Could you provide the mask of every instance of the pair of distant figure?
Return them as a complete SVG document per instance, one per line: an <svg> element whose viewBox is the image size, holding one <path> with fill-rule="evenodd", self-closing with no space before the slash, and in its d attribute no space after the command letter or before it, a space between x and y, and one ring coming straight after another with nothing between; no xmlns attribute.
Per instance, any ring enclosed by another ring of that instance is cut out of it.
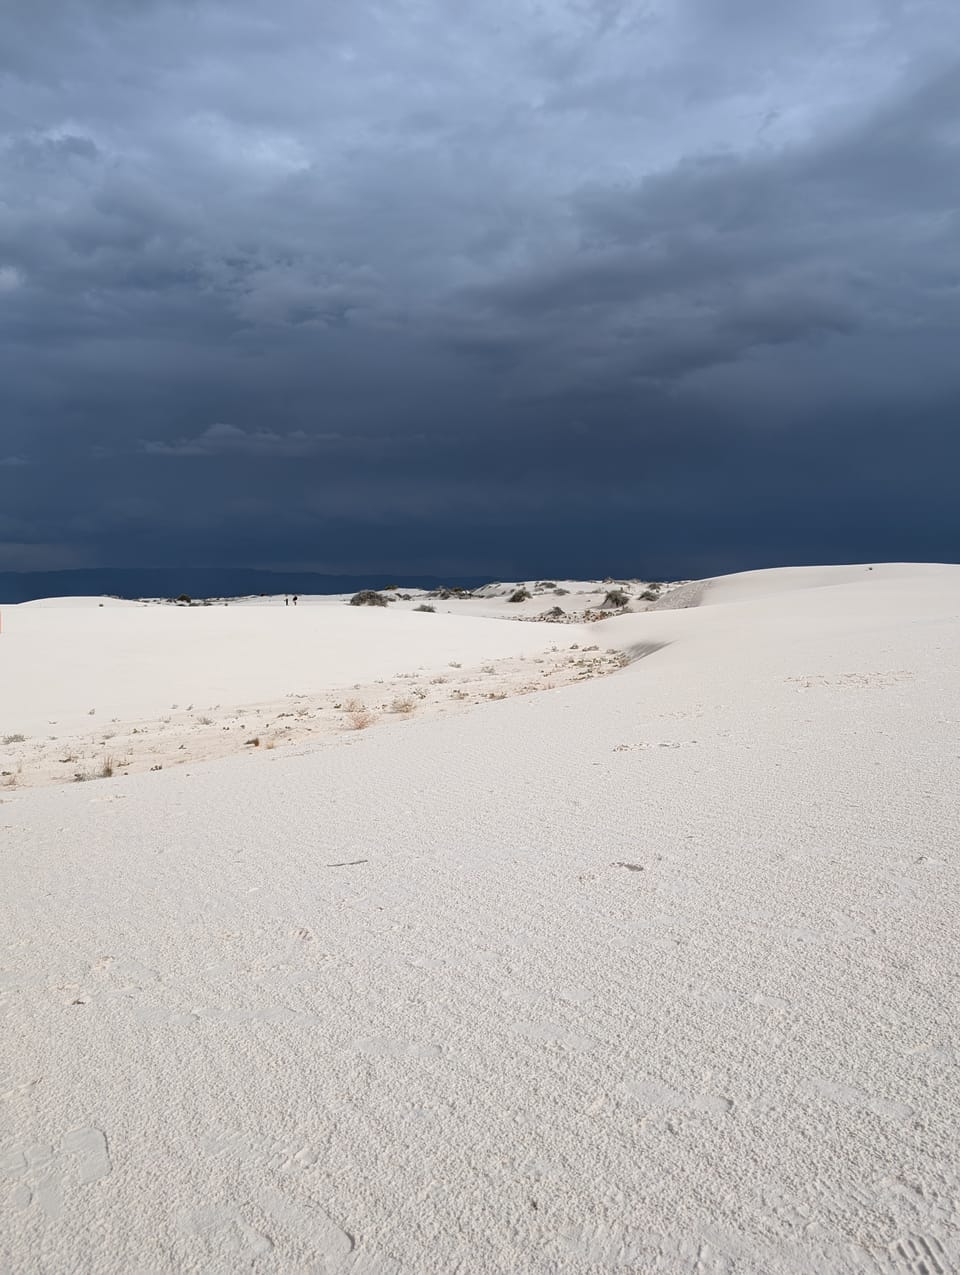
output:
<svg viewBox="0 0 960 1275"><path fill-rule="evenodd" d="M298 595L294 595L292 598L293 605L296 606L298 603ZM285 596L285 606L290 606L290 598Z"/></svg>

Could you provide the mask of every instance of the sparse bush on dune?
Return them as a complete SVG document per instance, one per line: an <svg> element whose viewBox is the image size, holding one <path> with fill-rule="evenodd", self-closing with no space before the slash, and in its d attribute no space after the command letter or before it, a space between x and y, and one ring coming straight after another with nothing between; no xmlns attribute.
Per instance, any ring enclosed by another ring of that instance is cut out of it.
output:
<svg viewBox="0 0 960 1275"><path fill-rule="evenodd" d="M348 723L350 728L359 731L367 728L373 724L376 719L375 714L368 711L353 711L348 718Z"/></svg>
<svg viewBox="0 0 960 1275"><path fill-rule="evenodd" d="M604 609L611 608L623 608L629 603L629 596L621 589L615 589L607 592L606 596L602 605Z"/></svg>
<svg viewBox="0 0 960 1275"><path fill-rule="evenodd" d="M421 604L414 608L414 611L429 613L435 613L435 607L428 604Z"/></svg>
<svg viewBox="0 0 960 1275"><path fill-rule="evenodd" d="M416 706L412 699L402 698L393 700L389 707L389 711L393 713L407 714L411 713L415 710Z"/></svg>
<svg viewBox="0 0 960 1275"><path fill-rule="evenodd" d="M3 736L1 741L5 745L10 745L25 742L26 736L21 733L16 733Z"/></svg>
<svg viewBox="0 0 960 1275"><path fill-rule="evenodd" d="M523 587L517 589L509 596L508 601L511 603L519 603L528 600L531 596L529 592Z"/></svg>
<svg viewBox="0 0 960 1275"><path fill-rule="evenodd" d="M640 600L647 601L657 601L659 598L659 593L651 589L647 589L640 594Z"/></svg>
<svg viewBox="0 0 960 1275"><path fill-rule="evenodd" d="M388 604L387 600L381 594L374 590L362 590L354 595L350 600L350 606L371 606L386 607Z"/></svg>
<svg viewBox="0 0 960 1275"><path fill-rule="evenodd" d="M428 597L433 597L442 600L447 600L451 598L469 598L474 596L472 590L467 589L457 586L442 586L427 594Z"/></svg>

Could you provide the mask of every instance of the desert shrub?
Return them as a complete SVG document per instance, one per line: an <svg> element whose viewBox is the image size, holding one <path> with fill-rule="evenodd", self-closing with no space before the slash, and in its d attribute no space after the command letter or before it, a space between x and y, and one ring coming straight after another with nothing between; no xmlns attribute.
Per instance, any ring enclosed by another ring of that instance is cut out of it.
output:
<svg viewBox="0 0 960 1275"><path fill-rule="evenodd" d="M379 593L373 590L362 590L354 595L350 600L350 605L355 606L388 606L387 600Z"/></svg>
<svg viewBox="0 0 960 1275"><path fill-rule="evenodd" d="M566 596L569 594L569 590L562 588L558 587L553 590L555 596Z"/></svg>
<svg viewBox="0 0 960 1275"><path fill-rule="evenodd" d="M389 711L393 713L408 714L414 712L416 705L412 699L404 698L399 698L392 701L389 707Z"/></svg>
<svg viewBox="0 0 960 1275"><path fill-rule="evenodd" d="M556 582L550 581L541 581L538 585L539 588L546 589L556 589Z"/></svg>
<svg viewBox="0 0 960 1275"><path fill-rule="evenodd" d="M3 736L2 741L3 745L10 745L25 742L26 736L20 733L16 733Z"/></svg>
<svg viewBox="0 0 960 1275"><path fill-rule="evenodd" d="M176 602L190 604L192 601L191 596L185 593L183 593L175 599Z"/></svg>
<svg viewBox="0 0 960 1275"><path fill-rule="evenodd" d="M451 598L468 598L473 596L472 591L458 586L442 586L430 592L427 596L439 598L441 600L447 600Z"/></svg>
<svg viewBox="0 0 960 1275"><path fill-rule="evenodd" d="M416 612L435 613L435 607L428 604L421 604L414 608Z"/></svg>
<svg viewBox="0 0 960 1275"><path fill-rule="evenodd" d="M655 591L651 589L647 589L639 595L641 600L650 602L658 600L659 594Z"/></svg>
<svg viewBox="0 0 960 1275"><path fill-rule="evenodd" d="M606 596L603 603L603 607L621 608L626 606L629 601L628 595L621 589L615 589L607 592Z"/></svg>
<svg viewBox="0 0 960 1275"><path fill-rule="evenodd" d="M373 724L376 719L375 714L368 711L354 711L349 716L349 728L359 731L367 728Z"/></svg>
<svg viewBox="0 0 960 1275"><path fill-rule="evenodd" d="M510 596L508 600L511 603L519 603L528 600L531 595L525 588L518 588Z"/></svg>
<svg viewBox="0 0 960 1275"><path fill-rule="evenodd" d="M560 606L555 606L542 614L541 618L550 619L554 619L563 617L566 614Z"/></svg>

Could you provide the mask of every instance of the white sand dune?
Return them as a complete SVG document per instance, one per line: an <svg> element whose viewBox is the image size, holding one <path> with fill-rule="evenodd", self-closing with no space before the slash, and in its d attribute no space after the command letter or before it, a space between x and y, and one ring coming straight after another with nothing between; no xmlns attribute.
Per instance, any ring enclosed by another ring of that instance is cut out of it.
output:
<svg viewBox="0 0 960 1275"><path fill-rule="evenodd" d="M247 703L361 683L407 671L428 674L491 660L534 656L556 642L589 641L586 630L544 625L508 625L487 617L418 614L406 609L352 608L338 598L337 605L322 607L231 606L187 607L136 605L102 611L96 601L71 609L26 606L5 608L0 669L0 726L5 733L46 734L46 726L58 726L60 735L86 724L91 708L101 720L155 717L191 702L206 709L218 703Z"/></svg>
<svg viewBox="0 0 960 1275"><path fill-rule="evenodd" d="M148 684L191 662L234 703L299 687L316 660L356 679L447 659L542 658L547 640L646 654L612 675L444 715L438 711L330 740L90 783L0 791L3 957L0 1060L0 1269L21 1272L607 1272L779 1275L941 1275L960 1270L960 871L960 566L876 566L761 572L706 583L697 606L614 617L585 630L454 616L307 608L230 629L232 650L222 640L238 609L33 608L29 641L15 635L27 608L4 611L2 695L22 696L16 670L82 627L87 648L129 649L129 666L97 671L99 697L127 720L168 700ZM76 666L44 690L43 712L82 713ZM136 650L158 646L168 653L138 673ZM289 620L299 637L278 640L276 622Z"/></svg>

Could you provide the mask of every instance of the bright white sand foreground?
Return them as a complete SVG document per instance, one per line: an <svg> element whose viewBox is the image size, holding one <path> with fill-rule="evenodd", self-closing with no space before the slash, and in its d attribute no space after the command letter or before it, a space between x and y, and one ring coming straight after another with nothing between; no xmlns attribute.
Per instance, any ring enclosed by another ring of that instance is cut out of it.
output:
<svg viewBox="0 0 960 1275"><path fill-rule="evenodd" d="M960 567L878 567L755 573L707 584L698 608L620 616L589 629L594 644L657 651L608 677L379 729L152 774L0 793L4 1018L0 1056L0 1269L21 1272L575 1272L934 1275L960 1270L960 954ZM405 624L446 618L389 613L399 641ZM540 626L500 624L513 642Z"/></svg>

